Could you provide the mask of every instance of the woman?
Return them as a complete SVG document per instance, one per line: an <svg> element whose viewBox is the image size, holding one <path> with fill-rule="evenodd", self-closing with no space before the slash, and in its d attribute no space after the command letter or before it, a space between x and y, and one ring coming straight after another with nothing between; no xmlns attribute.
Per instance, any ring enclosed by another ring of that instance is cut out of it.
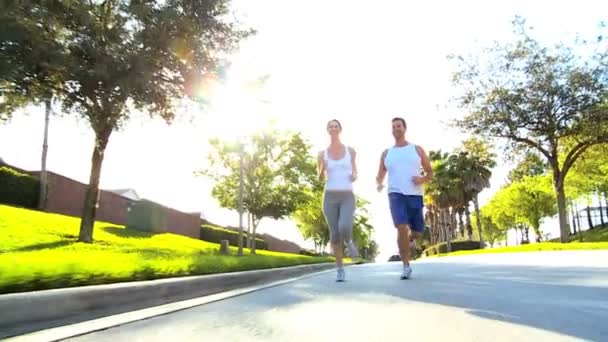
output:
<svg viewBox="0 0 608 342"><path fill-rule="evenodd" d="M353 219L355 208L355 198L352 183L357 179L356 154L354 149L343 144L340 140L340 135L342 127L339 121L334 119L328 122L327 129L330 139L330 145L326 150L319 152L318 157L319 176L322 181L326 179L323 198L323 210L330 232L330 241L336 259L337 273L337 281L341 282L345 280L345 272L343 266L343 245L346 241L350 257L355 257L357 253L356 248L352 240Z"/></svg>

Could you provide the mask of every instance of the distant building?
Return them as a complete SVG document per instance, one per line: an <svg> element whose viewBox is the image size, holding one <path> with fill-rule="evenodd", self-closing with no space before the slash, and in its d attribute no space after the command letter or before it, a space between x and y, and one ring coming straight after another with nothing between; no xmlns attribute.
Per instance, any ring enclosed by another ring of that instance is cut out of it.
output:
<svg viewBox="0 0 608 342"><path fill-rule="evenodd" d="M138 201L141 199L137 193L134 189L118 189L114 190L107 190L113 193L117 194L123 197L130 199L134 201Z"/></svg>

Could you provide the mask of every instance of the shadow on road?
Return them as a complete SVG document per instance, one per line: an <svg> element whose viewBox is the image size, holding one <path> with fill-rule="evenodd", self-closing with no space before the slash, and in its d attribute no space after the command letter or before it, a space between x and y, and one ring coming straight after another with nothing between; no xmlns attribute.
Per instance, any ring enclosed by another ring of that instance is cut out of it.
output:
<svg viewBox="0 0 608 342"><path fill-rule="evenodd" d="M262 301L247 301L247 309L254 310L270 310L274 307L305 304L309 300L323 298L340 298L357 301L369 300L372 296L435 304L462 308L469 314L488 319L523 325L587 340L607 340L608 334L608 268L519 266L468 264L440 264L426 263L415 267L415 278L404 281L399 280L400 265L392 264L358 266L347 269L349 282L338 284L331 282L333 273L317 276L312 280L293 283L280 296L273 292L273 296ZM318 281L321 276L324 281Z"/></svg>
<svg viewBox="0 0 608 342"><path fill-rule="evenodd" d="M335 331L337 325L348 326L353 319L363 325L353 328L360 333L367 333L372 323L376 324L369 333L377 338L389 329L401 329L392 325L403 323L403 329L410 329L407 317L423 318L422 336L430 329L441 329L445 319L462 319L469 315L489 320L492 324L486 325L479 321L469 335L488 340L502 339L492 330L496 322L506 322L525 327L530 327L578 339L597 341L608 339L608 267L557 267L479 264L469 263L426 262L414 265L414 279L399 280L401 265L393 263L347 267L347 283L336 283L333 271L320 274L302 280L205 305L121 326L74 339L78 341L126 340L147 336L159 339L172 337L172 331L179 331L182 339L212 335L217 338L231 338L238 341L237 335L248 337L241 340L271 340L275 337L311 335L310 328L322 334ZM521 331L525 339L535 339L527 334L534 331ZM459 310L448 310L448 306Z"/></svg>

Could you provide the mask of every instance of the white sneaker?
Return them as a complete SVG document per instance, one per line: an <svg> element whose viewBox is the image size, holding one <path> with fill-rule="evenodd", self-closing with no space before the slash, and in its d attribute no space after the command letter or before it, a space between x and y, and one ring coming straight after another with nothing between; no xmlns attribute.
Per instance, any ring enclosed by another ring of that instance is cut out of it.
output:
<svg viewBox="0 0 608 342"><path fill-rule="evenodd" d="M404 265L403 267L403 271L401 277L402 281L404 279L408 279L411 277L412 271L411 267L408 265Z"/></svg>
<svg viewBox="0 0 608 342"><path fill-rule="evenodd" d="M357 248L356 247L353 241L354 240L350 240L347 245L348 253L351 258L354 258L358 256Z"/></svg>
<svg viewBox="0 0 608 342"><path fill-rule="evenodd" d="M345 280L345 270L342 268L338 268L337 273L336 282L344 282Z"/></svg>

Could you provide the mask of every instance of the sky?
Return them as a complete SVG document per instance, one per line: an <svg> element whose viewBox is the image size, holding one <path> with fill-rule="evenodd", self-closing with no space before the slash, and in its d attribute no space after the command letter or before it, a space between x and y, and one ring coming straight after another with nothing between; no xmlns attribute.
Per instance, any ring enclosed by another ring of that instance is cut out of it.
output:
<svg viewBox="0 0 608 342"><path fill-rule="evenodd" d="M354 191L371 202L370 211L382 259L396 252L395 231L391 224L386 194L375 192L375 178L381 151L393 144L390 121L393 116L403 116L408 122L407 138L428 151L439 149L448 151L458 146L466 136L444 124L463 113L448 101L457 92L449 81L453 66L445 57L451 53L475 53L495 41L512 40L511 22L517 13L526 18L540 40L550 43L571 42L576 32L590 38L608 11L608 1L581 0L575 5L570 1L552 1L550 6L541 1L428 1L415 3L402 1L370 1L237 0L232 3L235 17L243 24L256 29L257 34L243 42L240 49L233 54L225 83L214 89L208 108L189 108L172 125L136 114L125 128L111 136L102 170L101 185L103 189L132 188L142 197L188 212L202 211L206 218L218 224L238 226L238 213L220 208L210 194L212 186L209 180L194 175L195 171L205 168L208 151L208 139L214 136L233 141L274 119L280 127L302 132L317 151L327 147L326 121L339 118L343 127L342 141L357 150L359 176ZM51 170L82 182L88 183L93 136L87 121L71 116L62 116L57 105L50 124L47 167ZM33 170L39 169L44 119L42 108L29 107L0 127L0 158L16 166ZM294 223L290 220L276 221L268 219L262 221L258 230L311 247L310 243L303 241ZM512 163L502 156L493 172L492 187L481 194L482 205L503 184ZM267 82L257 90L242 85L263 76L268 76ZM545 228L556 234L555 223Z"/></svg>

